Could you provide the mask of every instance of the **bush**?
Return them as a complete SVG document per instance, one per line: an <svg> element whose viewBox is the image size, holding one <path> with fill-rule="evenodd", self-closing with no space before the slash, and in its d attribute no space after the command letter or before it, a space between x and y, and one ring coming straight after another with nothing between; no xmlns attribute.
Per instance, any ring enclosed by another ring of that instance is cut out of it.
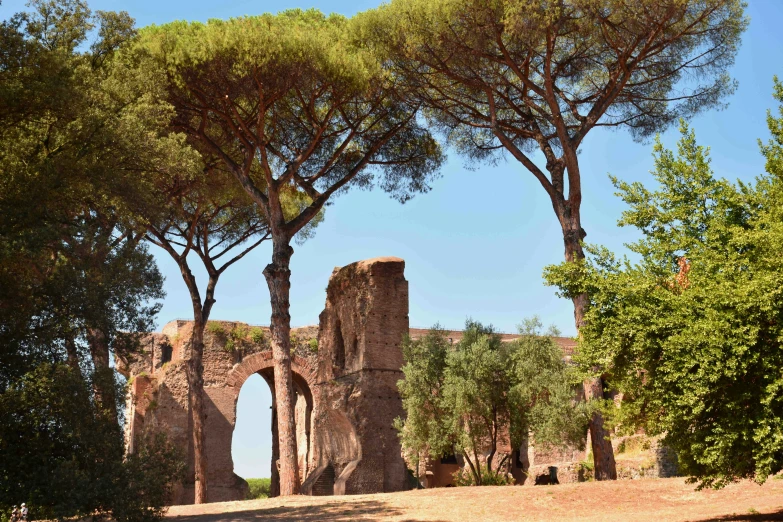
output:
<svg viewBox="0 0 783 522"><path fill-rule="evenodd" d="M208 332L216 336L226 336L226 331L221 323L217 322L209 321L206 328Z"/></svg>
<svg viewBox="0 0 783 522"><path fill-rule="evenodd" d="M259 344L263 342L265 338L265 334L262 328L256 327L250 328L250 338L253 343Z"/></svg>
<svg viewBox="0 0 783 522"><path fill-rule="evenodd" d="M253 478L251 479L246 479L249 489L247 499L263 499L269 497L271 488L271 478Z"/></svg>
<svg viewBox="0 0 783 522"><path fill-rule="evenodd" d="M480 465L481 486L499 486L510 485L514 483L513 477L508 473L501 471L495 471L488 469L486 465ZM456 486L473 486L477 485L474 475L469 468L461 468L452 475Z"/></svg>
<svg viewBox="0 0 783 522"><path fill-rule="evenodd" d="M181 477L182 461L176 450L168 444L163 436L140 442L138 451L124 459L123 432L116 420L96 413L91 398L91 383L68 366L43 364L14 383L0 395L0 448L0 477L6 477L0 484L0 513L8 513L12 505L27 502L33 519L49 519L111 514L117 522L133 522L159 519L169 495L171 484Z"/></svg>
<svg viewBox="0 0 783 522"><path fill-rule="evenodd" d="M318 342L316 338L311 338L308 342L308 344L309 348L312 353L317 353L318 351Z"/></svg>
<svg viewBox="0 0 783 522"><path fill-rule="evenodd" d="M180 450L170 444L164 434L157 434L156 436L140 442L137 452L128 456L122 467L120 487L114 500L114 505L111 510L114 519L120 522L146 522L160 519L170 498L173 483L182 479L185 466Z"/></svg>

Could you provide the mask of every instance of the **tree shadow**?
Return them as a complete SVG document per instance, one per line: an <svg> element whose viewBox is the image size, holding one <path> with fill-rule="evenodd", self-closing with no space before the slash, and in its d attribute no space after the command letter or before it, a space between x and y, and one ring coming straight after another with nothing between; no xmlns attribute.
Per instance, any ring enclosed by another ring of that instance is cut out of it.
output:
<svg viewBox="0 0 783 522"><path fill-rule="evenodd" d="M756 522L783 521L783 506L775 511L770 513L747 513L727 515L694 520L693 522L737 522L741 521Z"/></svg>
<svg viewBox="0 0 783 522"><path fill-rule="evenodd" d="M288 522L349 522L357 520L378 520L384 518L404 515L401 511L383 502L375 501L348 502L336 502L305 506L281 506L266 508L251 509L233 512L214 514L171 516L167 517L182 522L238 522L255 521ZM416 522L416 519L405 519L404 522Z"/></svg>

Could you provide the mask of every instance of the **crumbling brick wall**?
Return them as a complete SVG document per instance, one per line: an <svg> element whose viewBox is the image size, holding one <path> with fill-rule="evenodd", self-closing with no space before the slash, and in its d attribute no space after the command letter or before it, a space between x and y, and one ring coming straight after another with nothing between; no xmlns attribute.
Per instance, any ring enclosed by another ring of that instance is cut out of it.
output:
<svg viewBox="0 0 783 522"><path fill-rule="evenodd" d="M408 332L408 287L404 275L404 261L397 258L376 258L335 269L328 285L326 307L318 326L291 330L297 341L291 363L297 395L296 415L298 452L304 491L308 493L326 469L334 482L331 488L319 486L319 490L337 493L368 493L405 489L405 466L392 420L403 413L396 383L401 377L403 335ZM205 332L204 365L205 423L209 502L244 499L248 484L233 473L231 442L236 421L236 405L242 384L249 376L259 372L269 383L273 366L267 328L254 331L242 323L211 321ZM148 336L144 352L133 360L118 361L118 369L132 381L127 406L126 434L131 452L135 441L147 433L163 432L184 451L188 465L187 479L176 488L172 504L193 503L193 455L185 364L192 325L190 321L173 321L165 326L162 333Z"/></svg>

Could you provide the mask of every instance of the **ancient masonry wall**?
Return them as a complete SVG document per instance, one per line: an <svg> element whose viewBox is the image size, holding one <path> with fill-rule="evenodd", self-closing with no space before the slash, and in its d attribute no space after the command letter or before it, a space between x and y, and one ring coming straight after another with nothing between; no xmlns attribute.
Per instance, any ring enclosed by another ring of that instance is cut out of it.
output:
<svg viewBox="0 0 783 522"><path fill-rule="evenodd" d="M405 333L416 339L427 332L409 328L407 284L403 259L388 257L362 261L334 270L328 285L325 308L319 319L319 326L292 329L292 367L296 405L297 448L303 494L321 495L387 492L407 489L410 484L393 420L405 414L396 384L403 376L401 342ZM205 334L204 360L206 453L208 462L208 502L245 499L247 483L235 474L231 448L239 390L250 375L259 374L268 382L273 395L273 368L268 329L221 321L208 324ZM190 348L191 321L173 321L165 326L162 333L149 335L144 345L144 353L132 360L118 360L118 368L131 382L126 411L126 435L129 451L134 451L147 435L162 432L182 451L188 465L186 479L174 490L173 505L194 502L193 453L185 364ZM589 472L581 463L588 458L587 450L539 448L531 441L519 448L501 447L500 452L511 456L509 469L517 483L533 484L532 478L547 475L549 466L557 466L560 483L587 480ZM670 476L676 473L676 462L666 449L642 437L614 440L620 478L644 476ZM432 460L419 467L419 480L428 487L451 485L460 460L458 456ZM272 410L272 492L277 491L276 411ZM575 345L573 339L555 338L569 361ZM451 342L459 342L462 332L448 332ZM504 341L517 337L504 334Z"/></svg>
<svg viewBox="0 0 783 522"><path fill-rule="evenodd" d="M408 284L404 277L404 260L389 257L362 261L335 270L328 285L326 305L318 326L292 330L294 387L297 395L296 414L298 453L304 494L342 494L399 491L406 487L406 469L392 421L403 413L396 383L402 376L401 340L408 331ZM236 421L236 406L241 386L249 376L257 373L271 383L273 372L268 330L231 322L210 322L205 333L204 366L208 475L208 498L209 502L245 499L248 484L233 472L231 442ZM143 354L132 360L118 361L118 368L131 382L125 427L130 452L148 435L162 431L181 449L189 464L185 481L176 487L172 504L192 503L194 499L192 445L185 369L192 322L175 321L166 325L162 333L149 335ZM274 461L271 472L274 482L276 474Z"/></svg>

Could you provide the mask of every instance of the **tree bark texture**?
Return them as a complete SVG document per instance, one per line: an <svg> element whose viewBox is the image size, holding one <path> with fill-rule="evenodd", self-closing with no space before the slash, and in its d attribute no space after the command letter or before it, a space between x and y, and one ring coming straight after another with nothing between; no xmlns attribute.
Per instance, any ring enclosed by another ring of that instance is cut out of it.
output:
<svg viewBox="0 0 783 522"><path fill-rule="evenodd" d="M67 364L75 371L81 376L80 359L78 351L73 333L68 333L65 339L65 344L67 359Z"/></svg>
<svg viewBox="0 0 783 522"><path fill-rule="evenodd" d="M277 410L273 404L272 411L271 427L272 429L272 447L271 472L270 497L276 497L280 496L280 476L278 467L280 455L279 446L278 419Z"/></svg>
<svg viewBox="0 0 783 522"><path fill-rule="evenodd" d="M93 379L93 385L96 407L100 413L107 416L112 419L118 419L118 414L116 400L116 394L114 386L114 373L109 364L109 350L108 339L104 332L97 328L92 328L87 330L87 339L94 368Z"/></svg>
<svg viewBox="0 0 783 522"><path fill-rule="evenodd" d="M207 503L207 458L205 450L203 383L203 337L204 325L200 319L195 322L191 338L191 350L187 364L187 373L189 389L189 405L191 412L195 476L195 504Z"/></svg>
<svg viewBox="0 0 783 522"><path fill-rule="evenodd" d="M604 427L604 420L601 412L594 412L589 423L589 429L594 460L594 474L595 480L617 480L616 464L609 433ZM580 241L584 238L585 234L577 220L578 229L564 230L565 256L566 260L570 262L585 258ZM583 382L583 387L586 400L597 399L603 399L603 383L601 377L596 377ZM585 293L573 298L575 323L578 331L583 327L588 297Z"/></svg>
<svg viewBox="0 0 783 522"><path fill-rule="evenodd" d="M271 321L271 338L274 366L275 397L280 457L280 496L297 495L300 489L296 440L295 415L295 397L292 383L290 343L290 270L289 266L293 250L287 242L273 236L273 250L272 261L263 271L269 289L272 312Z"/></svg>
<svg viewBox="0 0 783 522"><path fill-rule="evenodd" d="M195 494L194 503L199 504L208 502L208 481L207 477L208 461L206 449L203 369L204 332L214 301L214 292L218 277L210 274L203 306L196 281L184 258L179 260L181 273L188 287L191 297L194 315L194 321L186 367L189 390L188 397L192 428L192 435L194 454L194 484Z"/></svg>

